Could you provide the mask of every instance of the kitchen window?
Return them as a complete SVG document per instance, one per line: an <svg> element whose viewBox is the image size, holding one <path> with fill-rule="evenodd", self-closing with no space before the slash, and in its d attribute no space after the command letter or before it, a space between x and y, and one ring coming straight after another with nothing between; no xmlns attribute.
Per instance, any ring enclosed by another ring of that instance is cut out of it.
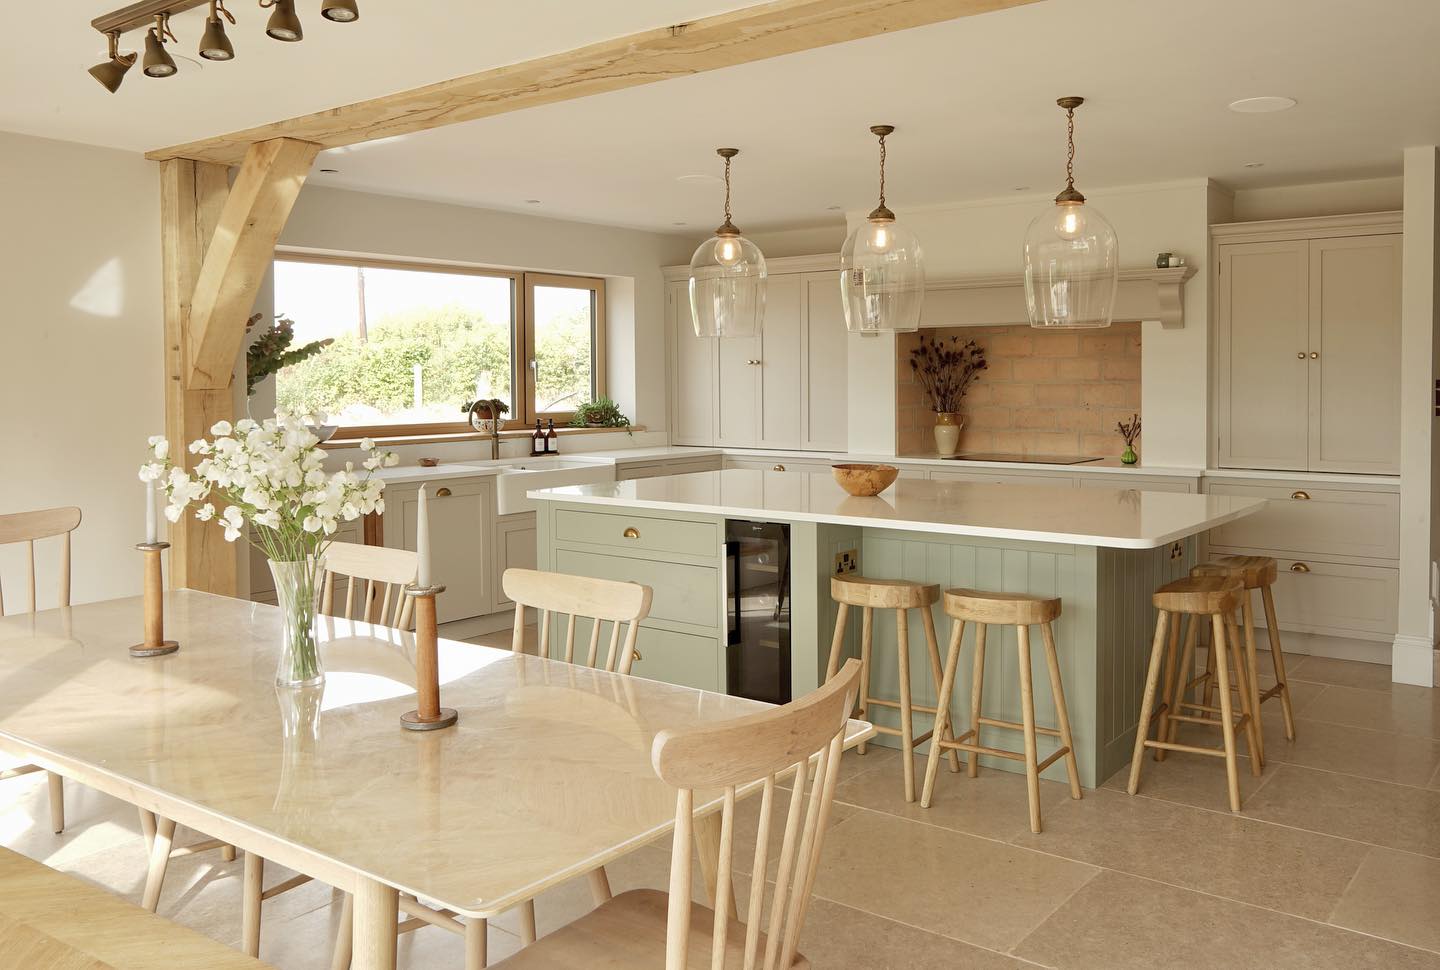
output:
<svg viewBox="0 0 1440 970"><path fill-rule="evenodd" d="M477 398L498 398L510 406L506 428L527 427L538 419L567 423L576 408L604 394L604 281L597 278L534 274L477 268L280 253L275 263L275 315L294 321L294 349L324 338L333 341L316 355L280 370L275 383L277 410L298 414L323 414L340 427L337 438L458 433L471 431L461 406Z"/></svg>

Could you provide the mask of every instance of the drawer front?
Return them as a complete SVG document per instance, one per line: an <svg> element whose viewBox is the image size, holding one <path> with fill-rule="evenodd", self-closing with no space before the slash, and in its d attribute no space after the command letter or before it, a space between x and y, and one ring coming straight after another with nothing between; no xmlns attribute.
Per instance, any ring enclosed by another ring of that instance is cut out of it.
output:
<svg viewBox="0 0 1440 970"><path fill-rule="evenodd" d="M1338 635L1393 636L1396 630L1398 606L1398 569L1325 562L1320 560L1284 558L1276 554L1279 570L1273 589L1277 618L1281 629ZM1234 550L1211 547L1214 555L1241 554ZM1264 622L1257 596L1255 605L1258 623Z"/></svg>
<svg viewBox="0 0 1440 970"><path fill-rule="evenodd" d="M653 589L651 618L718 629L720 622L720 593L718 571L714 568L560 549L555 552L555 567L560 572L596 578L640 583Z"/></svg>
<svg viewBox="0 0 1440 970"><path fill-rule="evenodd" d="M1259 512L1210 531L1211 544L1258 549L1284 550L1291 553L1399 559L1399 497L1397 493L1353 491L1284 485L1254 485L1220 481L1207 484L1208 493L1263 498L1271 501Z"/></svg>
<svg viewBox="0 0 1440 970"><path fill-rule="evenodd" d="M1010 475L999 473L937 470L930 473L931 481L960 481L987 484L1010 484L1061 487L1076 487L1076 478L1066 476Z"/></svg>
<svg viewBox="0 0 1440 970"><path fill-rule="evenodd" d="M627 550L712 557L718 561L721 542L718 523L631 516L607 513L560 509L555 516L555 538L560 541L574 541L618 547Z"/></svg>
<svg viewBox="0 0 1440 970"><path fill-rule="evenodd" d="M640 657L632 661L632 674L643 678L715 692L723 692L725 688L721 672L721 651L719 639L650 628L642 625L635 645Z"/></svg>
<svg viewBox="0 0 1440 970"><path fill-rule="evenodd" d="M779 457L760 459L735 458L726 456L725 468L732 468L771 471L806 472L816 473L830 471L831 462L812 459L800 459Z"/></svg>
<svg viewBox="0 0 1440 970"><path fill-rule="evenodd" d="M617 467L617 480L629 480L687 474L698 472L718 470L723 466L720 455L706 458L679 461L644 463L636 463Z"/></svg>
<svg viewBox="0 0 1440 970"><path fill-rule="evenodd" d="M1099 488L1132 489L1146 491L1157 491L1181 493L1190 493L1196 489L1192 483L1163 480L1145 480L1122 475L1107 475L1092 477L1080 477L1079 486L1086 488Z"/></svg>

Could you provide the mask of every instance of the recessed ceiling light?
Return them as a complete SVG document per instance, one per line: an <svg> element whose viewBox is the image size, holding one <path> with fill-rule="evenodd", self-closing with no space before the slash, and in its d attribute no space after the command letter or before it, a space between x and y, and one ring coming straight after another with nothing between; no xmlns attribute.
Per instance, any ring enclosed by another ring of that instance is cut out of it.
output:
<svg viewBox="0 0 1440 970"><path fill-rule="evenodd" d="M716 184L724 182L722 178L713 174L689 174L676 177L676 181L688 184Z"/></svg>
<svg viewBox="0 0 1440 970"><path fill-rule="evenodd" d="M321 174L339 174L340 170L333 168L323 168L319 170Z"/></svg>
<svg viewBox="0 0 1440 970"><path fill-rule="evenodd" d="M841 211L843 207L839 205L830 205L826 207L826 211Z"/></svg>
<svg viewBox="0 0 1440 970"><path fill-rule="evenodd" d="M1263 162L1248 162L1243 164L1243 167L1250 169L1255 169L1264 167L1265 163Z"/></svg>
<svg viewBox="0 0 1440 970"><path fill-rule="evenodd" d="M537 199L524 199L525 204L530 205L541 205L541 200Z"/></svg>
<svg viewBox="0 0 1440 970"><path fill-rule="evenodd" d="M683 221L675 221L671 223L674 226L685 226L688 224Z"/></svg>
<svg viewBox="0 0 1440 970"><path fill-rule="evenodd" d="M1287 110L1294 107L1297 103L1293 98L1281 96L1261 96L1236 100L1231 102L1228 106L1230 110L1239 113L1269 113Z"/></svg>
<svg viewBox="0 0 1440 970"><path fill-rule="evenodd" d="M1031 187L1027 185L1021 186L1016 186L1011 190L1018 192L1028 191Z"/></svg>

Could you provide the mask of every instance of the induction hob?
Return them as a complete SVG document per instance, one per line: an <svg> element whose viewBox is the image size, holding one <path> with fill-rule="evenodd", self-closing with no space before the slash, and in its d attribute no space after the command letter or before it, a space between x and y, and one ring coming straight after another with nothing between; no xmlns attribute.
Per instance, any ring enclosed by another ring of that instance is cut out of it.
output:
<svg viewBox="0 0 1440 970"><path fill-rule="evenodd" d="M1029 455L994 453L966 453L952 456L945 456L945 460L956 460L1058 465L1074 465L1102 460L1098 457L1049 455Z"/></svg>

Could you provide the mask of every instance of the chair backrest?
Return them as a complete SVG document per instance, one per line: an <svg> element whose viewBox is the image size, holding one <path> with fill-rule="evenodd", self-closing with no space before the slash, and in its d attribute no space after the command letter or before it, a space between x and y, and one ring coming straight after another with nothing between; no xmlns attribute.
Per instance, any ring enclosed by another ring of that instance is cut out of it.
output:
<svg viewBox="0 0 1440 970"><path fill-rule="evenodd" d="M649 615L652 599L652 589L641 584L516 568L504 572L502 584L505 595L516 604L512 648L516 653L524 653L525 608L530 607L540 612L538 647L542 656L547 655L552 613L568 617L563 660L575 664L576 618L591 620L588 649L582 663L595 668L600 660L598 652L602 628L605 621L612 624L608 650L603 663L605 671L629 674L633 662L640 621ZM621 630L627 623L628 627L621 644Z"/></svg>
<svg viewBox="0 0 1440 970"><path fill-rule="evenodd" d="M36 583L35 544L37 540L63 535L60 561L58 606L70 606L71 568L71 534L81 522L81 510L75 506L51 509L0 515L0 545L24 542L28 545L28 612L36 613ZM0 588L0 616L6 615L2 588Z"/></svg>
<svg viewBox="0 0 1440 970"><path fill-rule="evenodd" d="M686 970L691 914L691 843L695 789L724 791L716 900L730 900L737 788L764 781L752 873L766 874L777 775L793 770L794 779L785 821L764 955L758 954L766 880L755 878L745 921L744 967L772 970L791 967L808 909L836 785L845 728L858 688L861 662L853 658L823 686L790 704L716 725L678 731L664 730L655 738L651 761L660 778L678 789L668 908L666 970ZM711 970L724 970L729 924L728 906L721 904L715 908ZM810 759L818 761L808 800L805 796Z"/></svg>
<svg viewBox="0 0 1440 970"><path fill-rule="evenodd" d="M414 552L386 547L333 541L326 547L321 608L322 614L409 630L412 622L412 598L404 594L403 587L415 583L418 571L418 555ZM342 612L337 612L334 603L334 588L336 575L348 578ZM358 615L356 609L357 579L362 586Z"/></svg>

